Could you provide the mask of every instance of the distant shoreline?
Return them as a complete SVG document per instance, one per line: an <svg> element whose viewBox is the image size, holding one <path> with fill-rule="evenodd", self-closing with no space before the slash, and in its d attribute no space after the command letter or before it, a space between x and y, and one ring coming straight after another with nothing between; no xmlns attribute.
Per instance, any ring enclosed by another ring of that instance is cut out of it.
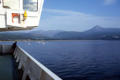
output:
<svg viewBox="0 0 120 80"><path fill-rule="evenodd" d="M93 39L89 40L76 40L72 39L74 40L71 39L69 40L0 40L0 42L16 42L14 41L20 42L21 41L25 42L29 41L27 42L32 41L91 41L92 40L93 42L94 40L95 39L91 40ZM107 40L95 40L96 41L120 41L118 40L109 40L105 39Z"/></svg>

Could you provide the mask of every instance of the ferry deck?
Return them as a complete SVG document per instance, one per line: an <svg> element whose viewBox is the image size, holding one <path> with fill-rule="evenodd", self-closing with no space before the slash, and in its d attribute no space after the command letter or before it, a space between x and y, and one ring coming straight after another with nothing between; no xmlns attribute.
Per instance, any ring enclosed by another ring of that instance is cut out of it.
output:
<svg viewBox="0 0 120 80"><path fill-rule="evenodd" d="M0 80L63 80L55 74L42 64L35 59L24 50L15 43L12 45L0 45Z"/></svg>

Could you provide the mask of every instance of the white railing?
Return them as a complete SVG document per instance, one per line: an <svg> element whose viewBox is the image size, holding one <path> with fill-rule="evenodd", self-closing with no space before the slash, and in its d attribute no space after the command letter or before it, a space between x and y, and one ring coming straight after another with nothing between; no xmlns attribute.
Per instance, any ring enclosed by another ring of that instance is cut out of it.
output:
<svg viewBox="0 0 120 80"><path fill-rule="evenodd" d="M20 63L19 64L18 69L22 69L24 72L23 73L22 80L25 80L28 75L30 79L31 80L63 80L60 78L55 74L39 62L30 55L24 50L18 46L17 46L15 50L14 55L16 59L16 62Z"/></svg>

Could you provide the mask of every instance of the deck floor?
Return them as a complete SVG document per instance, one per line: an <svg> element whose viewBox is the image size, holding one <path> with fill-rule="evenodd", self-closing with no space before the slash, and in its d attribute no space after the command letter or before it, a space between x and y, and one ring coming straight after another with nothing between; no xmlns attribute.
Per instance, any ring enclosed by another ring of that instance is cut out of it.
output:
<svg viewBox="0 0 120 80"><path fill-rule="evenodd" d="M0 80L14 80L14 78L13 75L14 77L13 72L13 68L14 70L13 65L12 56L8 55L6 56L0 56Z"/></svg>

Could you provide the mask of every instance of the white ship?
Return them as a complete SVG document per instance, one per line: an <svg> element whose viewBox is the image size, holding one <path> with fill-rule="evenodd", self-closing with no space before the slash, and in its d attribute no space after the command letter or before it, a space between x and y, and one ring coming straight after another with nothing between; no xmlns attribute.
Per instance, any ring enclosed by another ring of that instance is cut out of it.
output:
<svg viewBox="0 0 120 80"><path fill-rule="evenodd" d="M40 18L42 10L44 0L0 0L0 31L6 31L21 30L25 30L32 29L38 26L39 26Z"/></svg>

